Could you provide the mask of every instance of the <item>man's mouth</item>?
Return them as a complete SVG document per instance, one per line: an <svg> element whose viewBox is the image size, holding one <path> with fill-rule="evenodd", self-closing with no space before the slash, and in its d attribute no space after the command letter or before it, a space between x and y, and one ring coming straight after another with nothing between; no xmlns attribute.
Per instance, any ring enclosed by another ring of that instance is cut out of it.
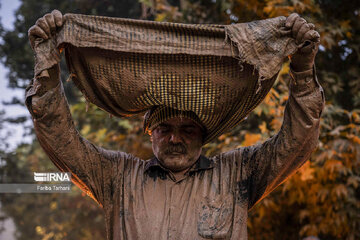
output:
<svg viewBox="0 0 360 240"><path fill-rule="evenodd" d="M170 152L167 154L172 155L182 155L185 153L179 152Z"/></svg>
<svg viewBox="0 0 360 240"><path fill-rule="evenodd" d="M186 154L187 150L186 152L186 147L181 144L175 144L177 145L173 145L167 146L169 147L165 150L165 154L170 155L182 155Z"/></svg>

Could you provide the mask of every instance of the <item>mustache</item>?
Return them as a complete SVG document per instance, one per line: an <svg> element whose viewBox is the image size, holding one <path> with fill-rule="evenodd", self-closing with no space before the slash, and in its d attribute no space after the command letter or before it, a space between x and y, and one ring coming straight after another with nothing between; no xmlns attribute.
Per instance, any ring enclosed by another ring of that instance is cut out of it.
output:
<svg viewBox="0 0 360 240"><path fill-rule="evenodd" d="M169 154L174 152L178 153L185 154L187 153L187 149L186 149L185 145L184 145L181 143L174 144L170 143L165 150L164 149L165 154Z"/></svg>

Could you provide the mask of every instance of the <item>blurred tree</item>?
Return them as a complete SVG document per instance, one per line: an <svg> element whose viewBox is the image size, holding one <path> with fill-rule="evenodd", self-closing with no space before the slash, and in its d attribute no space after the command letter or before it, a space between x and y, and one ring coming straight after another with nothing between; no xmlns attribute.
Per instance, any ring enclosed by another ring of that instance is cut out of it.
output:
<svg viewBox="0 0 360 240"><path fill-rule="evenodd" d="M5 65L10 69L9 86L24 88L33 76L33 57L27 41L27 29L35 23L36 19L55 8L64 12L70 12L190 23L205 23L226 24L249 21L282 15L288 15L292 12L297 12L316 25L322 39L321 48L317 57L317 74L326 94L327 102L323 115L319 148L313 154L310 161L301 168L297 173L254 208L250 213L248 226L250 239L300 239L310 236L316 236L321 239L360 239L360 105L359 52L360 10L358 1L324 0L179 0L100 1L44 1L24 0L18 11L14 31L1 31L4 40L0 47L0 54ZM87 198L83 198L77 190L71 195L45 195L25 197L14 195L0 195L6 213L14 219L18 229L19 239L27 238L36 239L101 239L103 223L102 216L93 202ZM141 118L125 119L109 118L107 114L90 104L88 112L83 99L70 83L65 83L66 93L72 104L72 113L78 128L82 135L95 143L104 147L126 151L145 159L151 157L151 146L147 136L143 136L142 131ZM281 125L284 107L288 94L287 88L289 64L285 63L277 82L264 101L242 124L205 146L204 153L210 155L263 141L277 132ZM19 146L15 153L2 153L7 165L0 167L0 180L5 181L20 181L33 177L28 175L33 171L55 169L34 139L34 144ZM34 216L34 206L36 211L45 213L41 216ZM67 79L65 73L61 79Z"/></svg>

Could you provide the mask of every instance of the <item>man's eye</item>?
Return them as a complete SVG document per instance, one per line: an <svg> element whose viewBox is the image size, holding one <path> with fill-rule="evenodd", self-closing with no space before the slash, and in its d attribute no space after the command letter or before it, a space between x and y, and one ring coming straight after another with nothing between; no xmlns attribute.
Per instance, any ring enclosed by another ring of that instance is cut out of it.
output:
<svg viewBox="0 0 360 240"><path fill-rule="evenodd" d="M191 134L195 131L192 129L186 129L183 131L187 134Z"/></svg>
<svg viewBox="0 0 360 240"><path fill-rule="evenodd" d="M169 129L167 128L160 128L159 131L161 133L165 133L169 132Z"/></svg>

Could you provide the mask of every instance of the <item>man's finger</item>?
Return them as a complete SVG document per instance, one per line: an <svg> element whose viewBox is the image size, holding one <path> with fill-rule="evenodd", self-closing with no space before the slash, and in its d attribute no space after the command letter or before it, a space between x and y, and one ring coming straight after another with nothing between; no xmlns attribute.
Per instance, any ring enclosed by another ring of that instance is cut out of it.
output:
<svg viewBox="0 0 360 240"><path fill-rule="evenodd" d="M35 39L37 38L48 39L48 37L47 35L39 26L35 25L28 30L28 37L32 48L34 48L35 43Z"/></svg>
<svg viewBox="0 0 360 240"><path fill-rule="evenodd" d="M309 26L311 30L314 30L315 29L315 25L312 23L308 23Z"/></svg>
<svg viewBox="0 0 360 240"><path fill-rule="evenodd" d="M320 35L317 31L313 30L310 31L312 31L311 36L311 40L314 42L320 42Z"/></svg>
<svg viewBox="0 0 360 240"><path fill-rule="evenodd" d="M293 13L288 17L287 18L285 23L285 27L290 28L292 27L296 19L300 17L297 13Z"/></svg>
<svg viewBox="0 0 360 240"><path fill-rule="evenodd" d="M303 38L305 34L306 33L310 30L310 26L307 24L303 24L299 30L296 37L296 43L299 44L303 42Z"/></svg>
<svg viewBox="0 0 360 240"><path fill-rule="evenodd" d="M49 37L51 36L50 29L50 28L45 19L43 18L39 18L36 22L36 24L34 25L36 25L44 31L47 35Z"/></svg>
<svg viewBox="0 0 360 240"><path fill-rule="evenodd" d="M319 42L320 40L320 35L317 31L313 30L309 30L309 31L305 33L302 41L306 41Z"/></svg>
<svg viewBox="0 0 360 240"><path fill-rule="evenodd" d="M48 39L48 36L39 26L35 25L31 27L28 32L28 37L29 35L30 40L35 38L37 37L45 39Z"/></svg>
<svg viewBox="0 0 360 240"><path fill-rule="evenodd" d="M293 26L292 31L293 37L296 39L300 29L304 24L307 24L306 20L302 18L298 18L298 20L297 18Z"/></svg>
<svg viewBox="0 0 360 240"><path fill-rule="evenodd" d="M45 19L47 23L50 28L50 32L52 36L54 32L55 32L56 28L56 26L54 18L52 14L46 14L45 16L44 14L44 19Z"/></svg>
<svg viewBox="0 0 360 240"><path fill-rule="evenodd" d="M62 13L58 10L53 10L51 14L54 16L55 23L57 27L61 27L63 24L63 17Z"/></svg>

